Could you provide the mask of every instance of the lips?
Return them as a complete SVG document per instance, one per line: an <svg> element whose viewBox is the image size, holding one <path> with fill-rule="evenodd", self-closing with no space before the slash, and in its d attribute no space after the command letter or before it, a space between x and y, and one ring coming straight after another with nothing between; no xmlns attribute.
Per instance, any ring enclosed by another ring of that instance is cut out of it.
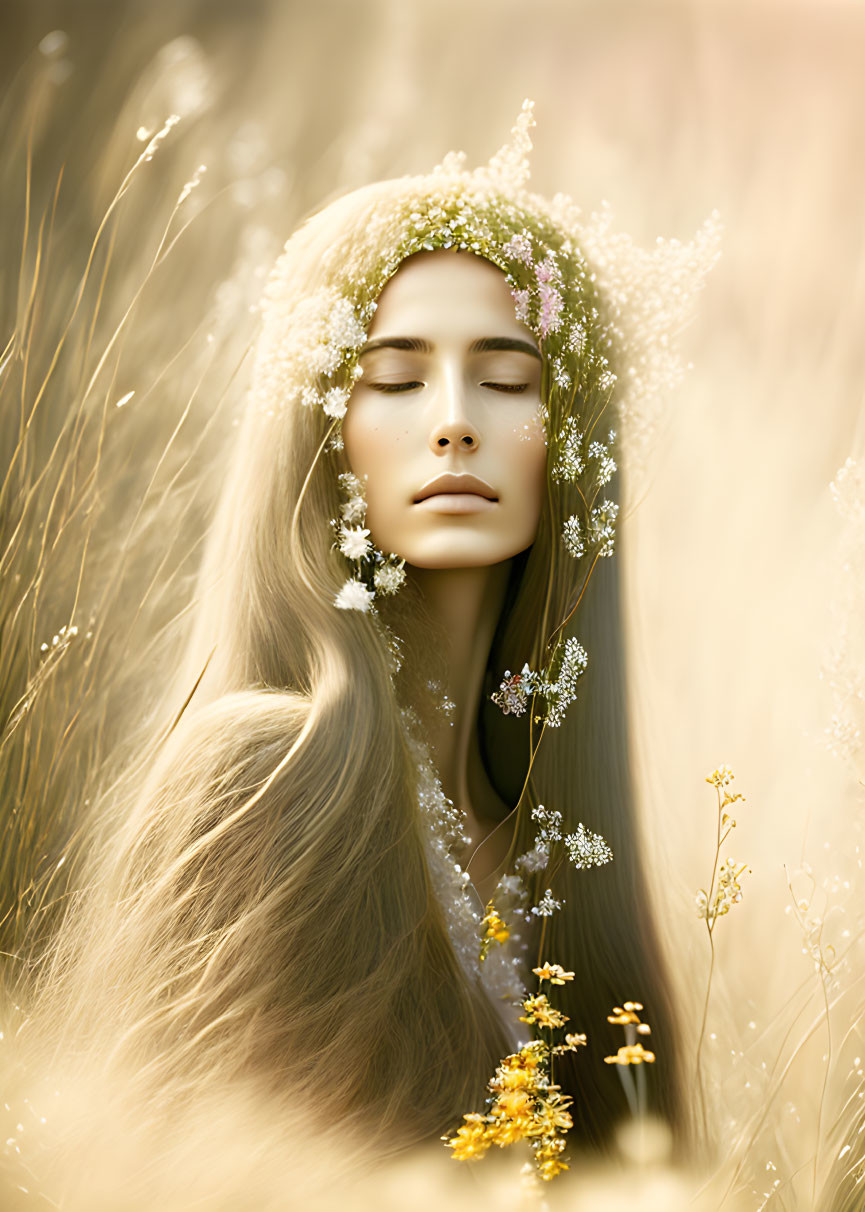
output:
<svg viewBox="0 0 865 1212"><path fill-rule="evenodd" d="M432 497L443 495L470 495L480 497L491 502L497 502L498 498L491 486L485 481L473 475L466 473L447 473L436 477L426 483L413 499L413 503L417 504Z"/></svg>

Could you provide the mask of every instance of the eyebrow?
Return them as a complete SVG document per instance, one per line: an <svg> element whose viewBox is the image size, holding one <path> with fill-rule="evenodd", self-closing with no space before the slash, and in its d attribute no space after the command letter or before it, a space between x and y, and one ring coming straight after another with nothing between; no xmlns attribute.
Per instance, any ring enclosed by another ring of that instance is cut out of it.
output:
<svg viewBox="0 0 865 1212"><path fill-rule="evenodd" d="M527 354L540 361L541 355L538 349L529 342L515 338L501 337L489 337L476 340L469 348L469 353L478 353L494 351L511 351ZM393 337L374 340L366 344L360 352L359 357L379 349L386 348L429 354L433 352L433 344L423 338Z"/></svg>

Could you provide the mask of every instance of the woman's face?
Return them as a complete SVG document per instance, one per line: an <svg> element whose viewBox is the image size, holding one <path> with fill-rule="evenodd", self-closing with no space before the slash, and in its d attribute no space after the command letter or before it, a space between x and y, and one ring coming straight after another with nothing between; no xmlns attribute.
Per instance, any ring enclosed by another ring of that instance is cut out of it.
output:
<svg viewBox="0 0 865 1212"><path fill-rule="evenodd" d="M420 568L451 568L489 565L511 558L531 545L537 531L545 485L546 447L539 415L541 360L533 335L517 318L505 276L492 264L472 254L448 250L413 255L404 262L383 289L360 361L362 375L353 389L343 427L346 454L353 473L366 479L367 523L374 544Z"/></svg>

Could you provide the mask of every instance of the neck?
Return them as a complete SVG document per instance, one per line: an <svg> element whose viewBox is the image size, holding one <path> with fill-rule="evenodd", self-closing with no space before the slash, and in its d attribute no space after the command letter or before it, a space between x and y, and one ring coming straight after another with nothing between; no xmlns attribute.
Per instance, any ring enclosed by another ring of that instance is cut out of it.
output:
<svg viewBox="0 0 865 1212"><path fill-rule="evenodd" d="M501 819L504 806L487 779L481 758L476 725L484 675L492 640L505 597L510 569L509 561L485 567L458 569L411 569L411 574L421 591L438 634L444 638L441 667L444 671L444 692L455 706L450 716L435 725L430 737L445 794L466 813L468 833L472 841L470 855ZM471 866L478 869L478 877L489 864L479 856Z"/></svg>

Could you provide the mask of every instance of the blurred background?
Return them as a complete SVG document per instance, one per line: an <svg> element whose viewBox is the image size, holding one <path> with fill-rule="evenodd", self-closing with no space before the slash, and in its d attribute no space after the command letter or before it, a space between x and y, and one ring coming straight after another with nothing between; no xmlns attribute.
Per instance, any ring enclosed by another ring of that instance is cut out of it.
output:
<svg viewBox="0 0 865 1212"><path fill-rule="evenodd" d="M481 163L504 141L525 96L537 102L532 186L540 193L568 192L587 213L609 201L619 226L648 247L659 235L687 240L715 207L725 226L722 251L681 342L692 369L661 415L657 440L632 473L624 541L635 743L646 837L667 937L695 1050L709 975L709 940L693 906L696 889L708 886L715 854L715 798L704 777L723 762L736 772L737 828L722 852L748 865L741 902L720 923L702 1059L723 1163L708 1178L752 1207L802 1207L846 1172L851 1185L861 1172L865 879L862 872L865 581L864 374L865 9L850 1L487 0L0 0L0 469L2 782L8 839L1 861L3 951L14 955L49 928L75 863L58 868L83 821L95 778L120 767L157 705L160 672L173 660L226 445L242 408L261 287L272 260L300 218L334 194L380 177L427 169L454 147Z"/></svg>

